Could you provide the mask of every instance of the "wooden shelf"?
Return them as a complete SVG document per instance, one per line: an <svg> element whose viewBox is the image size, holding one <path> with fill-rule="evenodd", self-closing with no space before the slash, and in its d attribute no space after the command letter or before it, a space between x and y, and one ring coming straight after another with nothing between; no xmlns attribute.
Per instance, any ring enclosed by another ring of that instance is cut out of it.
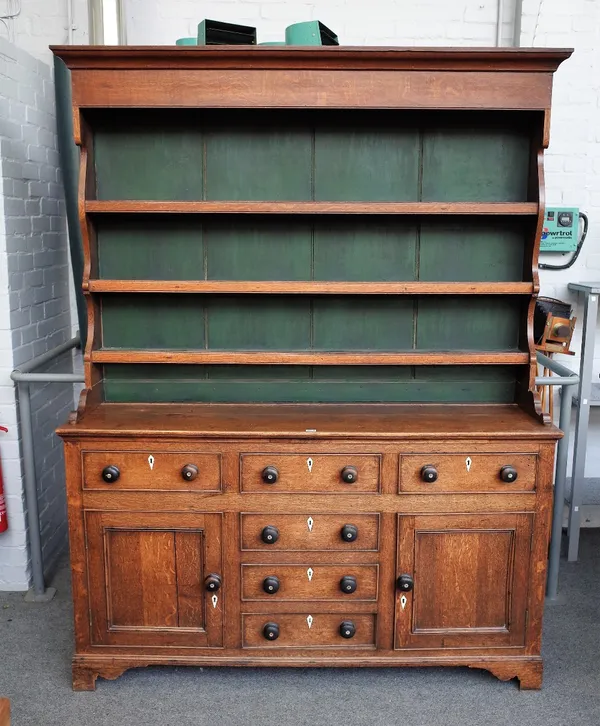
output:
<svg viewBox="0 0 600 726"><path fill-rule="evenodd" d="M84 204L87 213L175 213L198 214L284 214L397 215L538 215L538 204L534 202L515 203L439 202L332 202L300 201L296 202L214 201L177 201L89 200Z"/></svg>
<svg viewBox="0 0 600 726"><path fill-rule="evenodd" d="M156 350L99 349L91 352L90 360L94 363L129 363L148 364L152 363L189 364L287 365L517 365L530 363L530 353L517 351L481 352L472 351L422 352L417 351L401 352L327 352L231 351L201 350L188 351Z"/></svg>
<svg viewBox="0 0 600 726"><path fill-rule="evenodd" d="M416 281L404 282L351 282L329 281L236 281L208 280L204 281L188 280L184 281L160 280L91 280L86 284L89 291L99 293L199 293L222 294L316 294L379 295L421 294L428 295L529 295L533 293L533 284L529 282L423 282Z"/></svg>

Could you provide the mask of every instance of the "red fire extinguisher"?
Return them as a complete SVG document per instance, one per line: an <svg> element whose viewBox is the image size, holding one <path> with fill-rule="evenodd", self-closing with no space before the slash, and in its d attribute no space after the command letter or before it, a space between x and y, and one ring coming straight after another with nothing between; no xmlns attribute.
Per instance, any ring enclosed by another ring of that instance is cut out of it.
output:
<svg viewBox="0 0 600 726"><path fill-rule="evenodd" d="M7 513L6 504L3 492L3 484L2 475L1 460L0 462L0 533L6 531L8 528ZM6 432L9 430L4 427L0 425L0 430Z"/></svg>

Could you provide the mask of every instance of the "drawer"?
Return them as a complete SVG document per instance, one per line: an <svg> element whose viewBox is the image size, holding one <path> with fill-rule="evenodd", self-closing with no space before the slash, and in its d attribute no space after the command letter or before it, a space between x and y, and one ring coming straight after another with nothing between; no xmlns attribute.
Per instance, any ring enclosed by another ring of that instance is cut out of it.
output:
<svg viewBox="0 0 600 726"><path fill-rule="evenodd" d="M241 513L241 550L292 551L377 551L379 543L379 515L375 513L363 514L269 514Z"/></svg>
<svg viewBox="0 0 600 726"><path fill-rule="evenodd" d="M83 487L88 490L113 490L190 491L217 492L221 491L221 455L216 453L199 454L192 452L159 452L107 451L105 452L83 452Z"/></svg>
<svg viewBox="0 0 600 726"><path fill-rule="evenodd" d="M242 619L243 648L350 648L365 647L374 648L376 641L376 616L372 614L312 614L243 614ZM346 638L341 634L342 624Z"/></svg>
<svg viewBox="0 0 600 726"><path fill-rule="evenodd" d="M327 454L305 455L291 454L264 454L241 454L241 487L243 492L262 493L270 494L279 492L317 494L346 493L378 493L380 488L381 455Z"/></svg>
<svg viewBox="0 0 600 726"><path fill-rule="evenodd" d="M377 598L378 578L378 565L305 565L264 565L244 564L242 568L242 600L249 601L267 600L272 601L294 601L298 600L327 601L337 600L346 601L354 600L375 602Z"/></svg>
<svg viewBox="0 0 600 726"><path fill-rule="evenodd" d="M464 454L420 454L400 456L400 467L399 491L413 493L468 492L474 493L481 492L509 492L532 491L535 487L537 454L488 454L466 453ZM505 466L504 474L505 480L500 477Z"/></svg>

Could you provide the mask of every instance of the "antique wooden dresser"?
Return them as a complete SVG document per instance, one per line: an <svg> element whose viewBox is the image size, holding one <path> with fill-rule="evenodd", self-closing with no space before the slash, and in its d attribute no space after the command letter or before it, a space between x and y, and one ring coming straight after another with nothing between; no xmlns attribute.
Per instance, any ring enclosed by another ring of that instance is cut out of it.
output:
<svg viewBox="0 0 600 726"><path fill-rule="evenodd" d="M534 387L533 309L538 288L537 259L544 212L543 153L548 143L552 74L570 52L561 50L223 47L63 47L53 49L71 68L75 138L81 152L79 210L85 245L84 289L89 313L84 390L77 414L58 432L65 442L75 617L74 689L93 689L97 676L114 679L126 669L150 664L258 666L465 666L486 669L503 680L518 678L522 688L540 688L542 676L540 649L555 444L560 432L543 416Z"/></svg>

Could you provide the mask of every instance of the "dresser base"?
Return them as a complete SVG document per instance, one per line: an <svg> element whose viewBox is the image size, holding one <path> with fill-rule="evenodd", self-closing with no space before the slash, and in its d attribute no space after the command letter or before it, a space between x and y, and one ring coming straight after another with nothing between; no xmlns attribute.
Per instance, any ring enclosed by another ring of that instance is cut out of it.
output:
<svg viewBox="0 0 600 726"><path fill-rule="evenodd" d="M161 657L101 656L75 656L73 660L73 691L95 691L97 676L113 681L129 669L153 665L210 667L215 666L250 667L347 667L391 667L462 666L487 670L503 682L518 678L520 690L539 690L542 684L543 666L541 657L481 658L445 658L369 657L357 662L356 658L346 660L342 657L328 658L308 658L304 657L270 658L253 657L241 658L196 656L178 657L165 656Z"/></svg>

